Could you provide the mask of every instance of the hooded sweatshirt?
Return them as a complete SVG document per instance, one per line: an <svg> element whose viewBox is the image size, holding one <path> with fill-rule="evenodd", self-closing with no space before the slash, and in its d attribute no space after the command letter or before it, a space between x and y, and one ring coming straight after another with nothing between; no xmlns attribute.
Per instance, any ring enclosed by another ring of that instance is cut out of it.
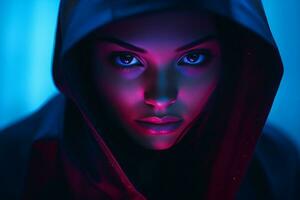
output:
<svg viewBox="0 0 300 200"><path fill-rule="evenodd" d="M0 136L0 168L1 174L0 189L3 199L131 199L139 200L148 199L205 199L209 200L254 199L297 199L299 184L299 156L293 147L293 143L278 131L267 126L263 129L282 76L283 68L277 48L272 36L260 1L256 0L156 0L148 1L126 0L61 0L58 18L53 66L53 75L55 83L61 94L52 99L40 110L31 116L6 129ZM137 17L141 14L176 9L191 9L201 12L205 10L215 14L228 57L235 55L236 60L227 59L233 66L225 74L217 90L211 98L203 114L191 126L188 133L174 148L161 152L146 150L134 143L127 135L121 125L115 123L107 110L97 102L102 101L93 95L93 87L89 81L88 73L83 61L85 45L93 33L100 28L112 22L130 17Z"/></svg>

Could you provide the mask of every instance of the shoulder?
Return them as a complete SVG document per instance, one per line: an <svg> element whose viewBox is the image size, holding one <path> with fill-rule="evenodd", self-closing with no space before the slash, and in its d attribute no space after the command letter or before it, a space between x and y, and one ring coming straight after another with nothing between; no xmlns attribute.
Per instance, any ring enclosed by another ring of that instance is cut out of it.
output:
<svg viewBox="0 0 300 200"><path fill-rule="evenodd" d="M43 106L38 110L32 114L21 120L11 125L0 132L0 138L1 138L0 142L4 142L7 143L8 141L15 142L20 142L22 143L28 139L32 137L36 139L39 137L43 137L42 132L46 136L55 135L55 134L62 124L61 123L61 119L63 116L65 103L65 99L63 95L57 95L52 98Z"/></svg>
<svg viewBox="0 0 300 200"><path fill-rule="evenodd" d="M269 178L274 180L274 183L281 179L281 183L287 182L287 183L291 184L294 178L297 172L299 177L300 158L299 154L300 156L299 148L295 141L293 141L290 135L273 126L267 125L264 129L261 137L257 145L255 152L255 156L260 162L262 166L269 174Z"/></svg>
<svg viewBox="0 0 300 200"><path fill-rule="evenodd" d="M276 196L276 199L296 199L300 198L300 157L299 148L297 144L292 139L289 135L282 131L272 126L268 125L264 128L262 137L258 143L257 148L255 154L261 165L266 175L270 185L272 193Z"/></svg>
<svg viewBox="0 0 300 200"><path fill-rule="evenodd" d="M283 199L298 199L300 196L300 157L299 148L289 135L271 125L266 125L256 147L253 158L250 164L248 171L242 184L242 188L251 188L251 191L256 194L258 199L262 198L267 199L272 199L276 200Z"/></svg>
<svg viewBox="0 0 300 200"><path fill-rule="evenodd" d="M14 200L17 196L18 190L21 190L21 183L25 175L27 161L28 161L32 143L37 140L45 138L53 138L57 137L63 126L64 111L65 99L63 95L57 95L50 100L36 112L25 118L6 128L0 132L0 177L1 175L0 184L0 189L1 197L13 198Z"/></svg>
<svg viewBox="0 0 300 200"><path fill-rule="evenodd" d="M7 135L11 134L18 133L30 130L34 131L40 128L45 128L45 125L50 121L52 125L57 122L53 121L53 119L63 114L64 106L65 102L65 98L63 95L59 94L53 97L47 102L38 110L25 118L18 121L1 131L0 132L0 137L4 137Z"/></svg>

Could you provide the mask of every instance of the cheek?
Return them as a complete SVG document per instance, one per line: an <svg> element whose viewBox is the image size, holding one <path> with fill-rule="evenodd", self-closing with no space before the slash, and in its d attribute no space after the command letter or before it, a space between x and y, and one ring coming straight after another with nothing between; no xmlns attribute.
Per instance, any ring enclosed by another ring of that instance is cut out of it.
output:
<svg viewBox="0 0 300 200"><path fill-rule="evenodd" d="M123 72L123 74L112 67L102 63L96 62L94 73L94 79L96 83L98 89L98 93L103 97L107 99L109 103L111 103L116 106L123 107L133 105L142 98L142 89L138 80L133 80L129 79L126 75L127 73Z"/></svg>
<svg viewBox="0 0 300 200"><path fill-rule="evenodd" d="M221 61L219 55L211 64L202 70L198 70L197 72L194 72L192 76L186 76L190 78L183 78L180 84L181 84L180 90L178 94L178 97L183 104L186 105L187 110L186 117L191 118L200 113L207 101L212 94L216 87L219 79L220 74L220 70L222 66Z"/></svg>
<svg viewBox="0 0 300 200"><path fill-rule="evenodd" d="M192 83L186 84L182 86L178 94L178 98L185 106L186 104L186 110L185 117L188 118L192 118L196 116L202 110L206 103L208 99L211 95L215 89L217 84L217 77L213 78L203 82L201 81L197 81Z"/></svg>
<svg viewBox="0 0 300 200"><path fill-rule="evenodd" d="M102 98L106 98L105 99L108 104L107 106L108 106L115 110L117 114L121 116L122 117L127 117L133 113L136 109L136 108L143 97L143 95L142 88L137 85L139 84L127 84L122 81L119 79L109 78L111 79L105 79L104 76L102 80L98 78L97 84L98 88L98 92Z"/></svg>

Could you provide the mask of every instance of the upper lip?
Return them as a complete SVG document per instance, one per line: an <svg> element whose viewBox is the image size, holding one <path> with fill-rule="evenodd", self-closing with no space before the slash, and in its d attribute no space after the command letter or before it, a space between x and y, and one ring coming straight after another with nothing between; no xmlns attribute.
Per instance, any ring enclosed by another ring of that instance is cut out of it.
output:
<svg viewBox="0 0 300 200"><path fill-rule="evenodd" d="M154 116L150 116L139 119L136 121L141 122L155 124L164 124L175 123L181 121L182 121L182 119L176 116L167 115L162 117Z"/></svg>

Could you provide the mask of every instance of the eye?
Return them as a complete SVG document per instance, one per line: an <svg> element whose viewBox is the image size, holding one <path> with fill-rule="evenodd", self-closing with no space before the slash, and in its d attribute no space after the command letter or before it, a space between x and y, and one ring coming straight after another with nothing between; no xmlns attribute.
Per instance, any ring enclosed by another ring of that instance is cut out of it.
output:
<svg viewBox="0 0 300 200"><path fill-rule="evenodd" d="M142 64L137 57L133 55L130 53L125 52L122 52L118 53L114 53L111 57L111 59L114 65L117 65L118 67L125 68L130 68L136 66L142 66Z"/></svg>
<svg viewBox="0 0 300 200"><path fill-rule="evenodd" d="M205 64L210 58L211 56L210 52L207 50L197 50L199 51L194 51L187 54L182 57L181 58L178 63L180 65L198 66Z"/></svg>

